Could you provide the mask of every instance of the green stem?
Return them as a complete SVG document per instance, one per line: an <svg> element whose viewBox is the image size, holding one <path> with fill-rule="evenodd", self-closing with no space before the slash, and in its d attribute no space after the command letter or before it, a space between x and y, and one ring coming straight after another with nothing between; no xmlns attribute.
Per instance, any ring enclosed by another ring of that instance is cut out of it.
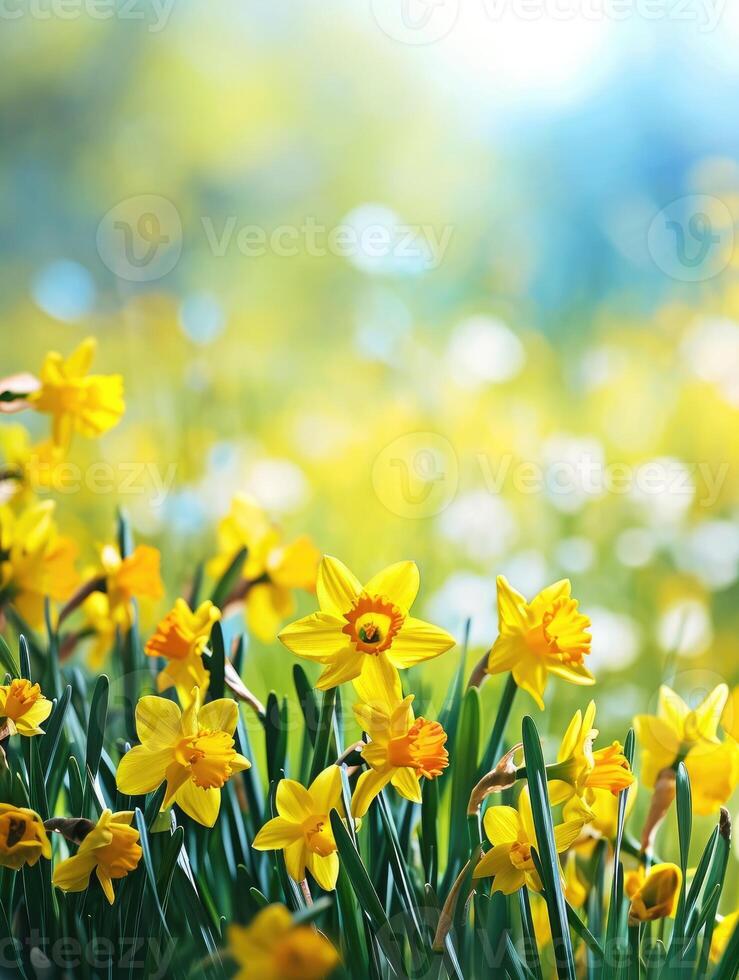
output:
<svg viewBox="0 0 739 980"><path fill-rule="evenodd" d="M503 691L496 718L487 748L483 757L480 774L480 778L493 769L500 756L504 733L518 688L512 674L509 674Z"/></svg>

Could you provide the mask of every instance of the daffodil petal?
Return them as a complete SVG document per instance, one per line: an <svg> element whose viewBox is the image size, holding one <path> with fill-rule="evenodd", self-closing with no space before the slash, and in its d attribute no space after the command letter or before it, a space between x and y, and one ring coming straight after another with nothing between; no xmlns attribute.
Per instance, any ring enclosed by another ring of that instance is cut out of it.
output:
<svg viewBox="0 0 739 980"><path fill-rule="evenodd" d="M316 612L285 627L279 634L280 641L295 655L325 663L331 657L347 646L348 636L341 631L347 621L323 612Z"/></svg>
<svg viewBox="0 0 739 980"><path fill-rule="evenodd" d="M438 627L412 617L407 617L387 652L388 658L393 665L399 668L406 668L440 655L453 647L456 641L450 634Z"/></svg>
<svg viewBox="0 0 739 980"><path fill-rule="evenodd" d="M420 586L420 575L416 564L411 561L404 561L390 565L375 575L365 584L364 591L371 596L377 595L384 596L401 609L406 611L410 608L416 597Z"/></svg>
<svg viewBox="0 0 739 980"><path fill-rule="evenodd" d="M408 767L403 767L395 770L392 776L391 782L395 789L405 798L416 803L421 803L422 800L419 780L415 770Z"/></svg>
<svg viewBox="0 0 739 980"><path fill-rule="evenodd" d="M561 853L569 849L579 836L582 829L583 823L581 820L571 820L554 827L554 839L557 852Z"/></svg>
<svg viewBox="0 0 739 980"><path fill-rule="evenodd" d="M326 814L332 809L338 808L341 796L341 771L338 765L330 765L315 777L308 790L315 808L314 812Z"/></svg>
<svg viewBox="0 0 739 980"><path fill-rule="evenodd" d="M111 906L114 904L114 892L111 878L103 870L99 864L96 868L96 874L106 898Z"/></svg>
<svg viewBox="0 0 739 980"><path fill-rule="evenodd" d="M288 874L294 881L299 882L305 878L306 849L304 840L302 838L297 840L289 845L284 851L284 856L286 867Z"/></svg>
<svg viewBox="0 0 739 980"><path fill-rule="evenodd" d="M302 824L314 812L312 799L308 790L297 781L289 779L281 779L277 785L276 798L276 807L279 815L297 824Z"/></svg>
<svg viewBox="0 0 739 980"><path fill-rule="evenodd" d="M256 850L271 850L284 849L297 840L302 839L303 835L301 826L282 817L275 817L263 825L253 840L252 845Z"/></svg>
<svg viewBox="0 0 739 980"><path fill-rule="evenodd" d="M516 809L509 806L500 805L488 807L483 818L483 822L486 834L492 844L500 844L515 841L518 836L520 825L519 815Z"/></svg>
<svg viewBox="0 0 739 980"><path fill-rule="evenodd" d="M138 702L135 713L137 734L142 743L153 749L162 748L173 744L181 735L182 714L179 707L171 700L155 696L144 696Z"/></svg>
<svg viewBox="0 0 739 980"><path fill-rule="evenodd" d="M342 617L351 609L357 597L361 591L361 583L341 561L331 556L325 556L319 565L316 588L317 597L321 611L335 616Z"/></svg>
<svg viewBox="0 0 739 980"><path fill-rule="evenodd" d="M234 733L238 720L238 707L235 700L228 698L220 698L208 703L200 709L198 716L198 725L212 731L226 731L230 736Z"/></svg>
<svg viewBox="0 0 739 980"><path fill-rule="evenodd" d="M152 750L142 745L131 748L123 757L118 766L116 774L116 780L118 788L123 794L134 796L142 795L153 791L164 781L167 768L172 760L172 749L168 747L156 750Z"/></svg>
<svg viewBox="0 0 739 980"><path fill-rule="evenodd" d="M327 891L331 891L335 889L339 871L339 861L338 854L334 853L324 856L308 851L306 854L306 864L309 871L320 887Z"/></svg>
<svg viewBox="0 0 739 980"><path fill-rule="evenodd" d="M389 782L393 771L389 769L383 771L368 769L359 776L352 798L352 815L358 819L365 815L371 803Z"/></svg>
<svg viewBox="0 0 739 980"><path fill-rule="evenodd" d="M365 658L369 655L350 647L348 647L333 656L319 677L316 686L319 690L327 690L354 679L361 674Z"/></svg>
<svg viewBox="0 0 739 980"><path fill-rule="evenodd" d="M211 827L215 824L219 812L221 799L221 791L217 788L202 788L197 786L192 779L188 779L180 788L175 795L175 801L185 813L204 826Z"/></svg>
<svg viewBox="0 0 739 980"><path fill-rule="evenodd" d="M511 843L503 843L495 846L481 857L473 872L473 878L481 878L499 874L508 870L511 866L510 855L511 847Z"/></svg>

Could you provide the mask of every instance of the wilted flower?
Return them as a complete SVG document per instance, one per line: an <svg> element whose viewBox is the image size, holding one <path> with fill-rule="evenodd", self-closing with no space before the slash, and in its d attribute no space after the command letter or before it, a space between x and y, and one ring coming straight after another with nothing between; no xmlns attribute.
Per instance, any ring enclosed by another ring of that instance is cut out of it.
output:
<svg viewBox="0 0 739 980"><path fill-rule="evenodd" d="M338 766L332 765L319 774L307 789L295 780L283 779L279 781L276 792L276 808L279 815L265 823L256 836L252 846L258 850L283 850L288 875L296 882L304 880L307 869L319 885L326 890L334 890L339 870L339 859L329 817L330 811L339 807L341 796L341 773Z"/></svg>
<svg viewBox="0 0 739 980"><path fill-rule="evenodd" d="M235 750L233 734L238 720L238 709L235 701L225 698L212 701L200 708L200 690L194 689L189 707L183 712L172 701L155 696L146 696L140 699L136 708L136 728L141 744L130 749L119 762L116 778L120 792L130 795L141 795L154 791L166 779L167 788L163 803L164 808L176 803L192 818L205 826L213 826L219 813L222 787L232 775L250 767L250 762Z"/></svg>
<svg viewBox="0 0 739 980"><path fill-rule="evenodd" d="M0 866L11 868L16 870L26 864L32 866L36 864L40 857L51 858L51 847L41 817L33 810L0 802Z"/></svg>
<svg viewBox="0 0 739 980"><path fill-rule="evenodd" d="M145 652L152 657L163 656L168 662L157 678L157 687L160 692L174 685L181 704L186 707L195 686L204 693L208 688L210 676L203 663L203 652L207 645L213 626L221 618L221 611L207 599L195 611L191 610L185 600L180 598L176 600L175 606L158 625L155 632L145 646Z"/></svg>
<svg viewBox="0 0 739 980"><path fill-rule="evenodd" d="M518 809L508 806L491 806L486 810L483 821L486 834L493 846L479 861L473 873L474 878L494 876L493 891L500 891L506 894L512 894L525 885L537 891L541 891L542 885L531 854L532 847L536 847L536 836L528 787L524 787L518 801ZM582 818L564 822L554 827L555 846L558 853L566 851L577 839L583 824Z"/></svg>
<svg viewBox="0 0 739 980"><path fill-rule="evenodd" d="M635 719L635 729L642 747L641 776L645 786L653 789L660 771L675 766L683 760L690 778L693 807L698 814L709 814L731 796L739 780L739 745L731 738L721 743L716 732L729 694L726 684L720 684L694 709L690 709L680 696L664 684L660 689L657 715L638 715Z"/></svg>
<svg viewBox="0 0 739 980"><path fill-rule="evenodd" d="M139 842L139 832L130 826L134 815L132 811L112 812L106 808L101 815L96 825L83 839L76 854L60 862L55 868L52 883L64 891L71 892L84 891L88 886L91 873L94 869L109 904L114 904L114 894L112 880L123 878L137 867L142 855L142 850Z"/></svg>
<svg viewBox="0 0 739 980"><path fill-rule="evenodd" d="M417 803L421 802L420 780L437 778L448 765L448 755L445 745L448 736L439 723L428 721L421 717L416 719L412 708L413 694L403 699L397 698L373 699L356 704L353 710L359 724L371 738L361 751L362 757L370 768L359 776L352 800L352 811L355 817L363 817L372 801L386 785L392 784L403 797ZM364 687L357 682L361 694L370 694Z"/></svg>
<svg viewBox="0 0 739 980"><path fill-rule="evenodd" d="M294 590L315 591L316 575L320 554L309 537L302 536L288 544L283 543L281 532L269 519L262 508L249 495L239 494L232 501L230 513L220 521L218 529L219 554L209 565L209 573L217 578L225 572L240 550L245 549L247 553L242 573L242 584L235 592L234 598L245 599L248 623L252 632L263 642L273 641L281 624L295 613Z"/></svg>
<svg viewBox="0 0 739 980"><path fill-rule="evenodd" d="M77 586L78 578L74 565L78 546L70 539L59 535L53 516L54 501L46 501L28 508L17 515L7 506L0 507L0 602L9 600L31 627L40 627L44 620L44 606L46 598L60 601L68 598Z"/></svg>
<svg viewBox="0 0 739 980"><path fill-rule="evenodd" d="M334 946L319 932L307 925L295 924L287 908L279 904L272 904L260 910L248 926L231 925L228 929L228 954L240 967L235 976L238 980L324 980L340 962L340 957Z"/></svg>
<svg viewBox="0 0 739 980"><path fill-rule="evenodd" d="M11 680L9 684L0 686L0 725L4 726L11 735L17 733L26 736L44 735L43 730L38 726L47 719L52 709L52 702L44 697L38 684L33 684L25 678Z"/></svg>
<svg viewBox="0 0 739 980"><path fill-rule="evenodd" d="M279 635L280 640L296 655L326 665L317 683L318 689L325 690L361 676L372 690L390 692L397 690L397 668L406 668L437 656L454 646L455 639L444 630L410 616L409 611L419 589L419 573L415 563L408 561L395 564L384 569L363 586L342 562L326 555L319 566L317 589L320 611L288 625Z"/></svg>
<svg viewBox="0 0 739 980"><path fill-rule="evenodd" d="M674 916L682 881L682 871L677 865L670 863L663 863L652 866L646 874L640 866L639 870L625 879L625 892L631 899L629 923L647 922L662 918Z"/></svg>
<svg viewBox="0 0 739 980"><path fill-rule="evenodd" d="M542 590L530 603L508 583L504 576L497 576L499 635L491 649L486 672L493 674L510 671L517 685L531 695L543 711L544 705L543 696L549 673L575 684L585 685L594 684L594 677L585 666L584 657L590 653L590 620L578 610L578 602L570 597L571 585L569 580L562 580Z"/></svg>
<svg viewBox="0 0 739 980"><path fill-rule="evenodd" d="M52 414L52 437L55 444L67 448L75 431L87 437L97 437L118 423L125 409L123 397L123 381L120 375L88 375L96 349L96 341L87 337L72 354L65 359L59 353L51 352L47 354L40 373L40 386L28 395L27 403L38 411Z"/></svg>

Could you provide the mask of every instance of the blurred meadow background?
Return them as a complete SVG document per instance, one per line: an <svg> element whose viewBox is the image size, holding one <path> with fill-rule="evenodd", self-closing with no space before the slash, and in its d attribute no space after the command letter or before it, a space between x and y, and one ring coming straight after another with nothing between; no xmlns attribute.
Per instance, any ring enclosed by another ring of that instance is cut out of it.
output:
<svg viewBox="0 0 739 980"><path fill-rule="evenodd" d="M3 6L0 69L1 349L4 374L39 368L47 349L69 353L88 334L98 338L97 371L124 375L127 409L123 422L98 441L77 442L70 482L51 491L62 530L83 542L83 559L114 535L116 508L124 508L139 539L161 548L168 597L142 613L146 630L217 551L216 526L236 492L253 494L291 539L307 532L322 552L339 556L363 579L399 558L418 560L422 584L417 613L462 637L469 617L471 665L496 636L495 575L502 572L527 596L564 575L593 623L593 656L604 739L622 738L635 712L655 712L658 684L665 678L692 704L721 681L739 682L739 142L731 120L739 97L738 12L720 3L629 5L610 17L607 4L533 5L539 16L524 16L517 3L410 4L408 17L390 0L306 5L225 1L216 4L37 0ZM259 696L290 689L294 657L279 645L250 636L243 677ZM555 683L544 729L556 736L589 693ZM415 681L438 711L458 660L450 653ZM482 690L484 704L496 704L503 680L493 677ZM303 594L299 611L312 612L315 600Z"/></svg>

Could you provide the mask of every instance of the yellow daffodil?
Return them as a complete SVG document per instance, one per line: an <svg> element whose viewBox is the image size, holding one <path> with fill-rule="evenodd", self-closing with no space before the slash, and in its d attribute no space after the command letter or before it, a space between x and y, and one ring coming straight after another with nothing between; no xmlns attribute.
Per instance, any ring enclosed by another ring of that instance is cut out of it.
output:
<svg viewBox="0 0 739 980"><path fill-rule="evenodd" d="M737 742L739 742L739 685L732 689L727 699L725 707L722 714L721 721L722 726L727 734Z"/></svg>
<svg viewBox="0 0 739 980"><path fill-rule="evenodd" d="M721 683L693 710L667 685L660 688L657 715L640 715L635 718L635 729L642 748L641 774L644 785L653 789L659 773L666 768L674 767L683 759L690 778L693 808L698 814L708 814L727 801L739 782L739 746L731 737L721 744L716 731L728 697L728 687Z"/></svg>
<svg viewBox="0 0 739 980"><path fill-rule="evenodd" d="M77 586L78 578L74 565L78 549L73 541L60 535L53 518L54 501L46 501L28 508L17 515L8 506L0 507L0 596L10 601L27 623L33 627L42 627L44 620L45 598L60 601L67 599Z"/></svg>
<svg viewBox="0 0 739 980"><path fill-rule="evenodd" d="M626 893L631 900L628 919L631 924L653 921L657 919L674 916L682 882L682 871L676 864L662 863L653 865L646 874L641 868L624 882Z"/></svg>
<svg viewBox="0 0 739 980"><path fill-rule="evenodd" d="M116 624L127 630L131 627L133 620L132 599L139 598L159 599L164 592L160 574L160 553L156 548L139 544L130 555L123 559L116 546L108 545L101 550L101 561L111 617Z"/></svg>
<svg viewBox="0 0 739 980"><path fill-rule="evenodd" d="M0 803L0 866L7 867L16 870L27 864L31 866L35 865L41 856L51 859L51 847L41 818L35 811L5 803Z"/></svg>
<svg viewBox="0 0 739 980"><path fill-rule="evenodd" d="M136 728L141 744L130 749L123 757L118 767L116 779L119 790L127 795L140 795L154 791L166 779L167 786L163 809L175 803L194 820L209 827L214 825L220 809L221 788L232 775L250 767L250 762L235 751L233 734L238 720L238 710L235 700L219 699L200 707L200 691L194 688L190 704L184 713L171 701L155 696L146 696L140 699L136 708Z"/></svg>
<svg viewBox="0 0 739 980"><path fill-rule="evenodd" d="M321 933L307 925L295 924L287 908L279 904L272 904L260 910L248 926L231 925L228 929L228 952L230 957L239 967L235 980L323 980L339 965L340 957L334 946Z"/></svg>
<svg viewBox="0 0 739 980"><path fill-rule="evenodd" d="M245 600L247 620L251 631L263 642L274 641L281 624L295 613L294 590L315 591L317 570L320 554L310 539L304 535L289 543L284 543L279 528L275 526L254 499L245 494L234 497L229 514L220 521L218 529L219 554L208 566L209 573L215 578L221 577L241 549L247 549L241 586L236 589L235 598Z"/></svg>
<svg viewBox="0 0 739 980"><path fill-rule="evenodd" d="M414 695L403 698L386 698L368 703L363 701L355 705L353 710L359 724L370 737L370 741L362 750L362 757L370 768L359 776L352 800L352 812L355 817L363 817L372 801L386 785L391 784L403 797L414 802L421 802L420 778L432 779L442 774L448 763L448 754L445 745L448 736L438 722L427 721L423 717L415 718L412 706ZM357 681L360 696L373 694Z"/></svg>
<svg viewBox="0 0 739 980"><path fill-rule="evenodd" d="M592 745L599 732L593 727L597 706L591 700L584 714L579 709L573 717L562 741L557 758L557 764L551 767L549 773L552 780L550 795L553 804L562 802L574 795L579 795L588 806L593 798L593 790L606 790L615 796L633 782L634 778L620 743L616 740L608 747L594 751Z"/></svg>
<svg viewBox="0 0 739 980"><path fill-rule="evenodd" d="M88 338L66 359L54 351L47 354L41 370L39 387L28 395L27 403L38 411L53 415L52 438L56 446L67 447L75 431L87 437L97 437L117 424L124 412L123 383L121 375L88 375L96 349L94 338Z"/></svg>
<svg viewBox="0 0 739 980"><path fill-rule="evenodd" d="M491 649L486 672L493 674L510 671L518 687L528 692L543 711L544 705L543 696L549 673L579 685L594 684L594 678L585 665L584 658L590 651L590 619L579 611L577 601L571 597L571 585L569 580L562 580L544 589L530 603L514 589L502 575L497 580L499 635Z"/></svg>
<svg viewBox="0 0 739 980"><path fill-rule="evenodd" d="M132 811L112 812L106 808L101 815L96 825L83 839L76 854L60 862L55 869L51 882L65 892L79 892L87 889L93 869L111 906L114 900L113 880L123 878L137 867L142 855L138 831L130 826L134 815Z"/></svg>
<svg viewBox="0 0 739 980"><path fill-rule="evenodd" d="M256 850L283 850L287 872L294 881L299 882L305 878L307 869L320 887L326 890L334 890L339 870L339 858L329 818L331 809L339 809L341 796L341 774L338 766L332 765L319 774L307 789L295 780L283 779L278 783L276 794L276 807L278 816L268 821L257 834L252 845Z"/></svg>
<svg viewBox="0 0 739 980"><path fill-rule="evenodd" d="M618 824L619 795L615 794L609 789L589 788L587 792L587 804L584 811L585 825L583 829L586 835L577 842L578 849L589 850L599 837L612 842L616 836ZM565 819L571 819L583 814L583 804L577 796L566 802L562 813ZM637 784L635 780L627 789L625 816L627 819L634 807L637 796Z"/></svg>
<svg viewBox="0 0 739 980"><path fill-rule="evenodd" d="M364 585L336 558L324 557L318 571L317 594L320 610L286 627L279 635L280 640L296 655L325 665L317 683L318 689L325 690L360 676L380 694L396 690L397 668L406 668L442 654L454 645L455 639L445 631L411 616L409 610L418 592L419 574L415 563L408 561L392 565L377 574Z"/></svg>
<svg viewBox="0 0 739 980"><path fill-rule="evenodd" d="M564 870L564 892L567 902L574 908L579 908L583 907L588 895L588 889L586 884L583 880L578 869L576 854L571 851L567 855Z"/></svg>
<svg viewBox="0 0 739 980"><path fill-rule="evenodd" d="M12 501L15 506L21 503L31 504L34 491L53 489L56 483L59 465L64 460L64 451L49 440L33 445L27 429L19 425L9 425L0 428L0 452L3 459L0 476L0 502Z"/></svg>
<svg viewBox="0 0 739 980"><path fill-rule="evenodd" d="M739 910L724 916L715 928L713 933L710 951L710 961L715 964L719 962L733 933L739 922Z"/></svg>
<svg viewBox="0 0 739 980"><path fill-rule="evenodd" d="M33 684L26 679L14 679L8 684L0 686L0 725L4 726L11 735L17 733L24 736L32 736L45 734L39 725L47 719L52 709L52 702L44 697L38 684Z"/></svg>
<svg viewBox="0 0 739 980"><path fill-rule="evenodd" d="M158 625L156 630L145 646L145 651L148 656L166 658L167 664L157 677L157 687L160 692L174 685L181 704L186 707L191 697L193 688L198 687L203 695L208 688L210 676L203 663L203 652L207 645L213 626L221 617L221 611L207 599L193 612L185 600L180 598L176 600L175 606Z"/></svg>
<svg viewBox="0 0 739 980"><path fill-rule="evenodd" d="M83 632L92 634L91 644L88 653L88 662L91 669L95 671L100 669L105 659L113 647L116 635L116 624L111 613L110 602L106 593L94 592L84 600L81 607L84 618Z"/></svg>
<svg viewBox="0 0 739 980"><path fill-rule="evenodd" d="M474 878L494 876L493 891L500 891L506 894L512 894L525 885L537 891L541 891L542 885L531 855L532 847L536 847L536 837L528 788L524 787L518 800L518 809L508 806L492 806L486 810L483 820L486 835L493 846L479 861L473 873ZM573 819L553 827L555 844L558 854L568 850L579 836L583 823L582 819Z"/></svg>

